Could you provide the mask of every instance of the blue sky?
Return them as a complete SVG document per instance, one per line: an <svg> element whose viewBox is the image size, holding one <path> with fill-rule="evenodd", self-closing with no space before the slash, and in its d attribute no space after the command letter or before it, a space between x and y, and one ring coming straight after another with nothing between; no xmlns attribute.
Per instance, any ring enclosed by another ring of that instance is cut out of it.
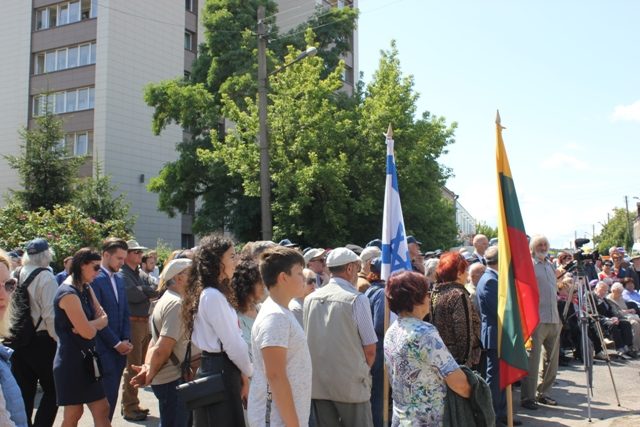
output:
<svg viewBox="0 0 640 427"><path fill-rule="evenodd" d="M396 40L403 73L414 75L416 93L420 94L417 108L459 123L455 142L441 161L455 173L446 185L460 196L460 203L477 219L496 226L497 202L495 162L495 112L499 108L505 129L503 133L527 234L546 234L554 247L567 247L574 236L591 238L593 224L597 234L613 207L624 207L624 195L629 196L629 210L634 210L640 194L638 167L640 160L640 65L638 20L640 16L640 1L491 1L359 0L359 67L367 82L377 67L381 49L388 49L392 39Z"/></svg>

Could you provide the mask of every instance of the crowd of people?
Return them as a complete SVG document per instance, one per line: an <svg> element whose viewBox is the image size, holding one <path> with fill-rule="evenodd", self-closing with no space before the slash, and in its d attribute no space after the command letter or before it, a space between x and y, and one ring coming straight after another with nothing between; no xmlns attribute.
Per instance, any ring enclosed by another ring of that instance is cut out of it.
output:
<svg viewBox="0 0 640 427"><path fill-rule="evenodd" d="M196 248L175 251L159 265L157 254L133 240L107 238L99 251L83 247L64 261L64 270L55 275L50 266L54 254L47 241L39 237L0 257L0 331L0 426L51 426L61 405L64 426L76 426L87 405L96 426L110 426L120 394L120 416L129 422L146 420L150 409L139 406L138 388L150 386L158 402L161 426L383 426L388 414L393 426L465 425L470 416L487 426L507 424L506 396L499 386L498 331L498 248L482 235L474 236L473 248L422 253L421 244L413 235L407 238L412 270L392 275L386 282L381 278L382 241L375 239L363 247L351 244L329 250L322 248L301 248L289 240L249 242L238 253L232 239L215 233L202 238ZM520 405L527 410L558 403L550 396L559 364L583 357L582 342L588 342L597 359L608 359L607 345L614 345L617 357L636 358L640 349L640 295L637 290L640 255L633 254L626 260L622 248L612 248L607 256L592 256L576 265L570 252L560 252L555 259L549 255L549 241L543 236L534 236L529 243L539 294L539 324L529 342L529 372L520 385ZM576 283L585 273L589 306L581 306ZM588 341L582 340L578 318L584 311L589 314ZM385 414L385 364L389 381L389 413ZM43 391L38 407L34 408L38 383Z"/></svg>

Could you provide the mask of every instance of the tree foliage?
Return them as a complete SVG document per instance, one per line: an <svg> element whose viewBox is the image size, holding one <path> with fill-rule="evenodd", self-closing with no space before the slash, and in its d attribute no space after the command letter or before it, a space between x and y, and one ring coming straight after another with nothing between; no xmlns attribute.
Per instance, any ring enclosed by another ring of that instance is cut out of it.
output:
<svg viewBox="0 0 640 427"><path fill-rule="evenodd" d="M477 223L476 228L476 233L485 235L489 240L493 238L497 238L498 236L498 231L497 227L493 227L489 226L486 222L482 221L481 221Z"/></svg>
<svg viewBox="0 0 640 427"><path fill-rule="evenodd" d="M272 186L272 207L275 239L287 237L306 244L333 246L349 241L364 242L379 236L381 228L385 175L386 150L382 133L393 122L401 194L407 231L418 235L428 247L449 247L455 238L456 230L453 207L442 198L441 188L449 171L436 162L447 144L451 144L455 125L447 126L443 118L432 117L425 112L419 120L414 119L416 98L411 77L402 77L395 44L389 52L383 52L379 68L363 97L356 96L351 108L345 108L343 96L335 91L343 85L340 79L342 65L323 79L324 61L321 57L310 58L287 69L272 78L269 99L268 118L270 133L270 170ZM253 99L245 99L241 105L223 93L223 113L237 124L223 142L216 142L211 150L200 150L201 161L224 161L232 174L242 177L243 189L247 195L259 195L259 152L255 142L258 129L257 106ZM300 52L291 47L286 61L292 59ZM307 43L314 43L310 31L307 35Z"/></svg>
<svg viewBox="0 0 640 427"><path fill-rule="evenodd" d="M614 213L610 220L606 223L600 233L596 236L595 241L600 251L603 253L607 252L610 247L626 247L629 251L633 243L633 238L630 234L630 226L635 218L635 214L623 208L614 208Z"/></svg>
<svg viewBox="0 0 640 427"><path fill-rule="evenodd" d="M80 180L76 186L73 196L72 204L83 212L88 216L101 223L106 223L109 221L120 221L127 232L132 232L136 218L130 215L130 204L127 202L124 194L117 195L118 187L111 183L110 176L102 174L102 165L98 163L95 169L95 177L90 177Z"/></svg>
<svg viewBox="0 0 640 427"><path fill-rule="evenodd" d="M223 93L243 109L245 100L254 98L257 91L256 25L257 6L262 3L266 9L269 45L267 61L270 71L283 62L287 44L305 49L304 27L323 25L318 30L319 56L328 58L329 67L322 72L328 73L334 70L340 54L347 49L349 37L355 26L356 11L349 8L319 11L308 22L284 35L279 35L274 19L277 9L275 1L241 0L207 0L202 14L205 36L190 77L160 82L147 86L144 99L154 110L152 130L159 134L169 123L176 123L190 132L190 136L185 140L177 143L178 159L165 165L158 176L151 180L149 190L159 193L159 208L171 215L187 211L195 199L199 200L193 228L196 234L223 228L230 230L241 240L256 239L259 232L259 198L245 192L240 178L228 170L226 163L210 158L204 161L197 154L198 150L209 150L212 146L212 137L224 139L224 135L218 132L223 123L220 113Z"/></svg>
<svg viewBox="0 0 640 427"><path fill-rule="evenodd" d="M432 116L429 112L424 112L416 119L416 103L418 96L413 89L413 76L402 76L396 45L393 41L390 50L381 52L379 66L366 90L364 98L359 109L359 132L362 139L359 145L362 149L357 164L368 179L384 169L384 147L381 132L391 123L393 127L399 186L407 233L418 236L425 248L432 249L452 246L455 242L456 230L454 206L442 197L441 188L450 174L450 170L438 163L438 158L445 152L445 147L454 142L454 134L457 124L447 125L443 117ZM384 189L382 180L365 184L357 190L371 194L373 198L367 206L366 214L376 222L364 225L369 231L381 229L381 214ZM366 234L367 230L360 228L358 235ZM373 165L372 169L366 170L369 165Z"/></svg>
<svg viewBox="0 0 640 427"><path fill-rule="evenodd" d="M80 167L84 161L84 157L76 157L70 156L64 145L60 143L63 139L62 121L53 115L48 107L46 113L36 119L36 126L32 129L22 129L19 133L23 142L20 146L20 154L16 156L8 155L4 156L10 167L18 172L22 189L12 189L11 194L15 202L19 203L25 210L34 210L39 208L52 209L54 205L68 203L73 195L73 186Z"/></svg>
<svg viewBox="0 0 640 427"><path fill-rule="evenodd" d="M37 237L46 238L56 255L53 265L56 270L61 269L64 258L72 255L79 249L83 247L100 247L102 240L109 236L117 236L126 239L130 237L125 221L119 220L109 220L101 222L95 220L73 205L56 205L50 210L43 207L30 211L25 211L19 204L11 203L7 207L0 209L0 247L9 248L24 247L25 243Z"/></svg>

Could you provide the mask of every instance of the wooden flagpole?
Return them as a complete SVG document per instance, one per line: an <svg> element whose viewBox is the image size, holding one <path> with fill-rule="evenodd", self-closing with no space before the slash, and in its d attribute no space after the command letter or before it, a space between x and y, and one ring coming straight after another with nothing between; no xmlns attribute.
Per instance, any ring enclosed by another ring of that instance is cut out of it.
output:
<svg viewBox="0 0 640 427"><path fill-rule="evenodd" d="M513 405L512 390L512 386L510 383L506 388L505 392L507 401L507 421L508 427L513 427Z"/></svg>

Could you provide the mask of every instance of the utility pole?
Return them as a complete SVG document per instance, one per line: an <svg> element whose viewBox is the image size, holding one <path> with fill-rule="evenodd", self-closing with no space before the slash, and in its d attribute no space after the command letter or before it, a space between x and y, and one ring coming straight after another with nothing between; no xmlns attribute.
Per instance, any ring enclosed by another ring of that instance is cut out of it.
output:
<svg viewBox="0 0 640 427"><path fill-rule="evenodd" d="M628 233L626 242L625 243L625 247L629 252L631 249L631 247L627 247L628 243L633 240L632 225L629 216L628 200L628 196L625 195L625 219L627 226L627 233Z"/></svg>
<svg viewBox="0 0 640 427"><path fill-rule="evenodd" d="M258 63L258 95L259 129L258 139L260 154L260 174L261 222L262 236L263 240L272 240L271 195L269 165L270 161L267 122L267 78L266 49L267 45L265 20L265 6L259 5L257 11Z"/></svg>

